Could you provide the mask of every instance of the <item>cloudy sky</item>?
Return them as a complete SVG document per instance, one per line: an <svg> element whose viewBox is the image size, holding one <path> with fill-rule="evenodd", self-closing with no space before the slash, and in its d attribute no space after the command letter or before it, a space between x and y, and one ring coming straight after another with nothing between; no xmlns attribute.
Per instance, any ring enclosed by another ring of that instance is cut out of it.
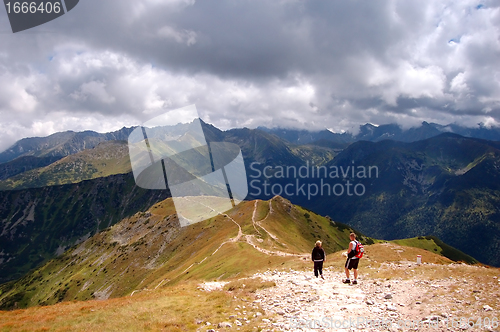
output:
<svg viewBox="0 0 500 332"><path fill-rule="evenodd" d="M104 132L139 124L166 111L196 103L201 118L221 128L269 126L356 131L358 126L368 122L376 124L397 123L406 128L418 125L423 121L474 126L481 122L489 126L500 125L500 5L499 1L425 0L384 1L226 0L82 0L71 12L43 25L13 35L5 10L0 7L0 151L22 137L43 136L59 131L89 129Z"/></svg>

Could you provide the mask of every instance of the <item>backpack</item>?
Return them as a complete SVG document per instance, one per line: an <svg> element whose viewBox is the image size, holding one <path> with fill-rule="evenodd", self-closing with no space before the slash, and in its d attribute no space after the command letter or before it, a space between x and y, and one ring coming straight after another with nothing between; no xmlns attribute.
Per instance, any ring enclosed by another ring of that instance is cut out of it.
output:
<svg viewBox="0 0 500 332"><path fill-rule="evenodd" d="M322 249L317 249L317 247L316 246L313 250L313 254L314 254L313 260L323 260L324 258L324 250Z"/></svg>
<svg viewBox="0 0 500 332"><path fill-rule="evenodd" d="M355 251L355 255L354 256L358 258L362 258L364 253L364 247L360 242L356 240L356 246L354 250Z"/></svg>

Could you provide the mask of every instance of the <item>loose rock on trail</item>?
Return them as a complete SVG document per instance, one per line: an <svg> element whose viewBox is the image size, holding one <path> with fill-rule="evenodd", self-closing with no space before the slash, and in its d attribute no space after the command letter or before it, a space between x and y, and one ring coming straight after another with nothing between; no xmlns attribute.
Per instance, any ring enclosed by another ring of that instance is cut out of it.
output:
<svg viewBox="0 0 500 332"><path fill-rule="evenodd" d="M357 285L343 284L344 273L337 268L327 267L323 272L325 279L315 278L312 271L298 271L294 270L284 271L271 270L256 274L252 277L275 282L276 286L257 291L253 305L257 305L264 310L265 315L260 317L249 317L249 319L260 319L262 331L500 331L498 320L498 312L496 306L487 304L491 302L490 295L496 297L500 286L497 278L491 279L491 284L484 287L476 286L465 278L455 278L451 277L428 280L416 277L410 278L379 279L362 276L361 269ZM402 269L417 268L409 262L405 264L391 264L390 269ZM220 329L220 331L229 330L245 330L243 326L233 324L231 328ZM464 294L475 294L472 302ZM448 268L460 268L461 264L452 264ZM466 266L467 269L481 269L481 267ZM494 294L487 291L493 285ZM431 264L425 264L432 268ZM480 326L476 323L480 320Z"/></svg>

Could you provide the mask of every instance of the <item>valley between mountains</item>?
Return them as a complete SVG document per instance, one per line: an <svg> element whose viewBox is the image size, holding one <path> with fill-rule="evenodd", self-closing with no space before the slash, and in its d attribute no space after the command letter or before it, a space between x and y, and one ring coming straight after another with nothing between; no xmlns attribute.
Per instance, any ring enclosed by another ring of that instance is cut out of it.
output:
<svg viewBox="0 0 500 332"><path fill-rule="evenodd" d="M133 127L110 133L58 133L45 138L23 139L0 155L0 307L0 331L48 330L161 331L208 331L240 330L245 331L318 330L330 328L306 325L320 321L331 324L341 318L362 317L367 320L396 323L403 319L419 324L418 330L443 330L498 331L493 321L499 311L499 273L500 256L496 254L500 241L500 146L498 142L479 138L495 138L496 131L481 130L467 132L459 128L424 124L420 129L401 131L394 127L364 126L357 137L334 133L242 128L222 131L209 124L201 123L207 142L230 142L238 145L244 158L248 182L280 188L292 182L309 189L315 186L356 184L365 188L363 195L320 195L256 194L252 186L245 201L228 211L219 211L217 216L186 227L180 226L169 190L144 190L135 185L125 140ZM349 232L355 232L368 250L360 264L360 284L349 286L342 284L344 258ZM377 169L377 176L357 177L358 173L342 172L337 176L283 178L278 174L283 167L316 171L320 169L351 169L355 166ZM317 239L322 239L327 256L324 281L312 278L311 248ZM362 328L367 331L401 330L396 325L374 327L365 322ZM466 137L451 133L450 129L479 136ZM462 320L457 326L456 319L475 318L474 323ZM417 254L422 256L423 264L415 265Z"/></svg>
<svg viewBox="0 0 500 332"><path fill-rule="evenodd" d="M268 201L246 201L227 212L188 227L180 227L172 200L168 199L154 205L145 212L140 212L95 235L17 281L5 284L1 288L0 302L3 308L10 308L52 304L65 300L103 299L127 295L145 288L154 288L160 285L170 285L195 278L228 278L260 270L263 264L271 265L284 263L290 258L305 258L310 246L320 237L325 240L325 250L332 252L347 247L349 228L296 206L281 197L276 197ZM361 237L368 243L373 243L373 239Z"/></svg>
<svg viewBox="0 0 500 332"><path fill-rule="evenodd" d="M463 136L422 126L417 133L391 131L394 127L364 128L359 140L328 132L314 133L294 130L268 132L264 130L243 128L222 131L209 124L201 123L208 142L230 142L240 146L244 158L249 186L248 200L258 199L267 200L279 194L294 203L348 225L370 236L387 240L425 236L434 236L485 264L500 266L500 256L487 254L498 250L500 243L500 146L498 142ZM144 190L135 186L125 140L132 128L124 128L113 133L99 134L94 132L58 133L48 137L23 139L0 155L0 203L0 283L17 279L96 233L170 196L170 191ZM372 177L361 178L340 172L339 177L279 178L279 167L308 168L311 175L313 169L347 169L354 166L377 170ZM329 187L353 185L363 190L364 195L302 195L298 188L320 188L325 182ZM476 132L453 127L457 132L495 138L493 132L486 129ZM283 191L265 193L265 186L282 188L293 183L292 196ZM402 142L384 139L388 137L404 137L399 134L408 134ZM262 172L264 167L270 167L271 171Z"/></svg>
<svg viewBox="0 0 500 332"><path fill-rule="evenodd" d="M294 205L279 196L267 201L248 201L217 217L183 228L178 227L171 198L156 204L146 211L138 213L97 234L16 282L5 284L0 288L0 300L3 307L17 310L0 312L0 330L10 331L27 330L79 331L99 329L105 331L123 330L180 331L343 331L347 330L390 331L407 330L396 327L403 321L419 325L418 331L436 331L477 330L479 320L483 331L498 331L493 319L498 316L500 288L498 268L455 262L444 256L442 252L468 259L466 255L450 248L443 248L432 238L418 238L389 242L358 235L367 248L360 264L359 285L342 284L344 256L351 228ZM323 280L313 277L310 251L317 238L322 238L327 255ZM345 319L358 322L356 328L343 329L328 325ZM474 317L475 328L459 320L463 317ZM423 264L416 265L416 255L421 255Z"/></svg>

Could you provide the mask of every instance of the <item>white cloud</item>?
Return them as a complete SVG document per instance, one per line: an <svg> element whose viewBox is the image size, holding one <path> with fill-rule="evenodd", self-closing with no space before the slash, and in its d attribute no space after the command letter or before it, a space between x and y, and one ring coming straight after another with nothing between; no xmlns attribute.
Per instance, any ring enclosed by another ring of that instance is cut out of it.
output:
<svg viewBox="0 0 500 332"><path fill-rule="evenodd" d="M398 78L396 85L401 95L415 99L423 97L438 98L443 96L443 89L445 85L445 76L441 68L436 66L420 67L415 67L408 63L403 63L396 74Z"/></svg>
<svg viewBox="0 0 500 332"><path fill-rule="evenodd" d="M2 77L0 84L0 111L7 113L30 113L34 111L37 105L37 97L30 91L33 89L33 85L37 78L34 76L17 76L12 73L5 73Z"/></svg>
<svg viewBox="0 0 500 332"><path fill-rule="evenodd" d="M0 147L24 136L31 136L55 130L108 128L116 129L123 124L138 124L168 110L195 104L203 118L222 128L266 125L355 131L359 124L396 122L406 127L415 125L424 120L446 124L452 122L473 125L479 122L494 124L500 122L500 6L492 0L481 2L470 0L415 1L346 2L260 1L163 1L157 0L108 2L87 0L66 15L43 27L58 33L38 35L35 27L30 34L1 35L0 76Z"/></svg>
<svg viewBox="0 0 500 332"><path fill-rule="evenodd" d="M460 72L451 80L450 87L450 91L459 95L467 94L470 90L467 85L465 74L464 72Z"/></svg>

